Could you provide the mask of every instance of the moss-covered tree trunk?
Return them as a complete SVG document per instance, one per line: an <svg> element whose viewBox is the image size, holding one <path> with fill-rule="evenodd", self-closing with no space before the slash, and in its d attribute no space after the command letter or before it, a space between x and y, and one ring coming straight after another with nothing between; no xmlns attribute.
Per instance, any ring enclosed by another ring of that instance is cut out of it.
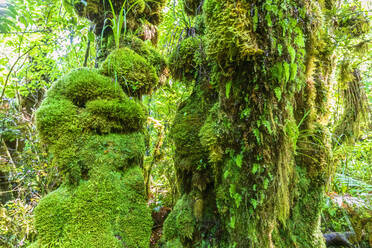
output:
<svg viewBox="0 0 372 248"><path fill-rule="evenodd" d="M141 102L141 95L150 94L152 90L159 86L159 78L165 68L165 60L152 46L134 35L134 33L143 34L140 29L145 25L155 28L159 21L164 1L111 1L112 9L108 1L73 1L78 14L88 18L94 23L100 46L99 69L82 68L72 71L53 84L36 114L38 131L42 140L48 147L53 156L53 164L58 168L64 183L56 190L42 198L35 211L35 223L39 238L31 247L85 247L89 248L98 247L149 247L152 224L151 215L146 200L142 167L148 136L144 127L148 112ZM115 26L108 27L107 18L114 18L112 7L118 16L123 7L128 27L114 35Z"/></svg>
<svg viewBox="0 0 372 248"><path fill-rule="evenodd" d="M293 1L282 0L247 1L243 0L186 0L187 12L195 16L195 32L183 39L171 57L170 66L173 76L187 83L194 83L194 92L180 107L171 132L176 144L176 167L182 195L165 223L164 232L167 247L226 247L325 247L320 228L320 213L324 191L331 173L329 134L327 129L328 119L328 95L334 64L333 52L327 43L332 30L325 15L332 6L332 1L297 0Z"/></svg>

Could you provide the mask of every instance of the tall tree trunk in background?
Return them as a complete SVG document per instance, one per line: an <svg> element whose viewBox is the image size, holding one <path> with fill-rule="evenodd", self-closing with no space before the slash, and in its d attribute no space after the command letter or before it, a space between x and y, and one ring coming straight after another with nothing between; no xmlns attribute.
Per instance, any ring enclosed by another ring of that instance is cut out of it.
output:
<svg viewBox="0 0 372 248"><path fill-rule="evenodd" d="M329 133L327 128L329 111L328 98L331 76L335 66L332 46L327 46L332 29L324 15L332 6L332 1L298 0L294 1L280 0L254 1L234 0L186 0L185 5L195 10L186 12L195 15L195 32L182 40L170 60L170 67L174 77L189 83L194 82L194 92L179 108L172 131L176 146L176 168L182 195L165 223L164 234L168 247L203 247L208 244L223 247L325 247L324 240L320 231L320 212L325 188L332 172Z"/></svg>

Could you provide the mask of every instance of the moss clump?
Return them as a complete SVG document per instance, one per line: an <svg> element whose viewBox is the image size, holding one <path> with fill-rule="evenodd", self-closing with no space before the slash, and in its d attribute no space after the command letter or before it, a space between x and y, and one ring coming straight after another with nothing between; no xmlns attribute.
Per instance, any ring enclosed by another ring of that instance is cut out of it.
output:
<svg viewBox="0 0 372 248"><path fill-rule="evenodd" d="M128 95L132 96L136 96L140 97L142 95L151 93L152 89L156 87L159 81L154 67L144 58L132 50L126 47L124 48L116 49L109 55L100 68L100 72L104 75L109 76L113 78L118 81L122 88Z"/></svg>
<svg viewBox="0 0 372 248"><path fill-rule="evenodd" d="M251 7L250 3L240 0L236 1L214 0L206 0L204 3L203 10L205 21L207 27L206 34L207 39L206 50L207 55L219 62L230 62L243 60L251 56L261 54L263 51L258 48L253 26L251 19L250 12Z"/></svg>
<svg viewBox="0 0 372 248"><path fill-rule="evenodd" d="M169 62L169 66L174 79L178 80L182 80L186 82L189 81L193 81L197 77L198 67L200 65L200 61L198 59L202 50L202 44L201 37L189 37L184 39L173 52L170 57Z"/></svg>
<svg viewBox="0 0 372 248"><path fill-rule="evenodd" d="M221 142L223 134L225 133L223 127L223 118L222 113L218 111L220 107L220 103L216 103L210 110L207 118L199 133L201 145L205 148L209 150L209 162L214 163L221 162L224 154Z"/></svg>
<svg viewBox="0 0 372 248"><path fill-rule="evenodd" d="M199 135L200 128L202 127L206 117L205 113L207 112L210 107L210 103L203 102L202 97L203 93L200 89L192 93L188 100L182 105L180 107L176 115L172 129L170 134L176 145L176 168L181 171L181 175L187 171L195 170L201 162L207 162L208 151L201 145Z"/></svg>
<svg viewBox="0 0 372 248"><path fill-rule="evenodd" d="M65 99L71 101L75 105L79 107L84 107L87 101L92 100L98 98L107 99L111 99L125 97L121 89L120 90L120 85L116 84L112 78L109 78L99 74L96 70L93 70L85 68L81 68L70 72L55 83L54 83L52 87L48 92L47 98L55 100L58 99Z"/></svg>
<svg viewBox="0 0 372 248"><path fill-rule="evenodd" d="M40 238L39 238L35 247L54 246L61 247L148 247L152 222L149 210L145 203L142 170L137 166L133 167L124 172L111 172L110 169L103 164L99 163L100 167L94 169L89 180L81 182L78 187L63 186L47 196L42 200L35 210L36 220L35 224Z"/></svg>
<svg viewBox="0 0 372 248"><path fill-rule="evenodd" d="M78 183L82 174L82 167L80 163L79 153L85 140L88 135L96 134L119 133L125 133L142 130L146 117L146 111L143 105L134 99L127 97L119 85L109 78L103 76L94 71L86 69L82 69L73 71L55 83L52 88L48 91L46 98L36 113L36 123L42 141L49 146L50 151L54 154L53 162L59 169L63 176L71 182Z"/></svg>
<svg viewBox="0 0 372 248"><path fill-rule="evenodd" d="M127 96L120 84L113 79L99 74L95 70L81 69L70 73L55 83L48 93L36 115L38 129L43 142L49 146L49 150L53 153L53 162L58 168L60 173L64 179L64 183L60 188L44 197L40 202L35 211L36 227L39 237L32 247L90 247L148 247L151 232L152 222L150 211L147 206L144 191L144 182L142 171L143 158L146 147L146 137L143 126L146 119L146 109L138 100ZM145 60L141 56L127 48L126 54L132 55L134 62L141 63ZM150 67L155 75L154 69Z"/></svg>
<svg viewBox="0 0 372 248"><path fill-rule="evenodd" d="M196 225L195 219L193 215L191 205L192 207L192 198L188 195L184 195L176 204L173 210L166 219L164 223L164 236L165 240L172 242L171 243L175 242L178 243L177 239L184 242L186 239L192 239L195 228L195 223Z"/></svg>
<svg viewBox="0 0 372 248"><path fill-rule="evenodd" d="M163 73L167 66L167 62L164 56L163 56L147 42L145 42L142 40L134 36L130 35L126 35L121 41L121 42L120 46L127 47L131 49L135 52L140 55L148 61L148 63L155 67L156 72L158 76L159 77L160 77L162 73Z"/></svg>
<svg viewBox="0 0 372 248"><path fill-rule="evenodd" d="M86 126L93 130L95 130L99 133L124 132L137 131L143 128L147 116L145 107L140 103L126 97L126 98L114 100L100 99L89 101L86 105L86 110L88 113L87 117L84 121L84 126Z"/></svg>

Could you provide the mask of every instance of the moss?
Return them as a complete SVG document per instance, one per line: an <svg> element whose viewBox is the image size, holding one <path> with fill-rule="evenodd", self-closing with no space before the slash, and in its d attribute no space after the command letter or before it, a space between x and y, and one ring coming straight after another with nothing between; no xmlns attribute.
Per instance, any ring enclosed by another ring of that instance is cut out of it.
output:
<svg viewBox="0 0 372 248"><path fill-rule="evenodd" d="M170 241L169 241L165 244L165 248L182 248L184 247L179 239L174 239Z"/></svg>
<svg viewBox="0 0 372 248"><path fill-rule="evenodd" d="M210 103L201 101L203 92L199 90L193 92L191 96L180 107L174 121L170 134L176 145L176 168L181 171L182 175L186 171L191 171L197 169L198 164L207 162L207 150L200 144L199 132L206 118L206 112L210 107Z"/></svg>
<svg viewBox="0 0 372 248"><path fill-rule="evenodd" d="M137 131L142 129L147 117L146 110L144 106L140 103L134 100L128 98L124 98L119 100L112 100L100 99L89 101L86 105L86 110L89 114L86 120L85 125L94 130L99 130L100 133L123 132Z"/></svg>
<svg viewBox="0 0 372 248"><path fill-rule="evenodd" d="M163 56L154 48L148 42L144 42L144 41L132 35L126 35L121 41L121 46L130 48L131 49L144 58L148 61L148 63L155 67L156 72L158 76L159 77L160 77L162 73L163 73L167 66L167 62L165 57Z"/></svg>
<svg viewBox="0 0 372 248"><path fill-rule="evenodd" d="M180 42L178 46L173 52L170 57L169 61L169 65L173 78L177 80L182 80L185 82L191 82L196 78L199 67L201 63L198 59L202 50L202 42L200 37L188 37Z"/></svg>
<svg viewBox="0 0 372 248"><path fill-rule="evenodd" d="M107 58L100 68L100 72L104 75L109 76L113 78L118 81L122 88L128 95L133 96L139 96L151 93L152 89L156 87L159 81L154 67L144 58L132 50L128 48L121 48L113 51Z"/></svg>
<svg viewBox="0 0 372 248"><path fill-rule="evenodd" d="M162 20L163 15L162 10L165 6L167 2L167 0L151 0L147 1L147 6L144 11L145 19L149 22L154 25L159 25Z"/></svg>
<svg viewBox="0 0 372 248"><path fill-rule="evenodd" d="M192 208L189 207L192 205L191 198L189 195L185 195L179 200L178 200L172 212L168 216L164 223L164 238L167 240L176 240L178 239L183 240L188 239L192 239L195 228L195 219L193 215Z"/></svg>
<svg viewBox="0 0 372 248"><path fill-rule="evenodd" d="M82 167L79 163L80 160L78 155L87 136L92 134L125 133L142 130L146 117L146 111L142 104L137 101L126 96L121 87L110 79L98 74L94 71L86 69L82 69L73 71L55 83L52 88L48 91L47 96L38 110L36 114L36 120L38 131L43 142L49 146L50 151L54 154L53 163L57 166L64 177L71 182L76 183L80 180L82 173Z"/></svg>
<svg viewBox="0 0 372 248"><path fill-rule="evenodd" d="M216 163L222 161L223 155L224 154L221 142L224 131L223 128L221 112L218 111L220 106L217 102L211 109L207 118L199 133L201 145L205 148L209 150L209 162Z"/></svg>
<svg viewBox="0 0 372 248"><path fill-rule="evenodd" d="M206 35L207 39L206 50L207 55L216 60L220 63L238 61L243 60L255 55L263 53L263 51L259 49L253 29L252 18L249 14L251 7L249 3L241 0L237 1L207 0L204 3L203 7L206 26Z"/></svg>
<svg viewBox="0 0 372 248"><path fill-rule="evenodd" d="M59 247L148 247L152 222L149 210L145 203L143 179L141 169L137 166L132 167L122 174L117 172L110 172L110 169L101 164L101 168L95 168L89 181L82 181L78 187L74 188L68 186L64 186L42 199L36 210L36 226L39 236L38 247L49 246L53 245Z"/></svg>
<svg viewBox="0 0 372 248"><path fill-rule="evenodd" d="M110 78L100 75L96 70L86 69L88 68L83 68L72 71L53 84L52 88L47 92L47 98L53 98L53 100L61 99L65 99L69 100L79 107L84 107L87 101L95 99L99 97L103 99L111 99L124 97L124 95L118 84L115 84L114 80Z"/></svg>

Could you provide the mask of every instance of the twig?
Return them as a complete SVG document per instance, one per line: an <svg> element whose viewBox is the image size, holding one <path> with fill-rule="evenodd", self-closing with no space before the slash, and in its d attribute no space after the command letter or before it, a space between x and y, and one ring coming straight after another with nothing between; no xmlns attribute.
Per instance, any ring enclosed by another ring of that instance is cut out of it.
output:
<svg viewBox="0 0 372 248"><path fill-rule="evenodd" d="M9 160L13 166L14 170L16 170L16 166L11 155L7 146L3 138L2 140L1 138L2 142L2 143L4 147L8 157L9 157Z"/></svg>
<svg viewBox="0 0 372 248"><path fill-rule="evenodd" d="M15 66L22 57L29 53L32 49L36 47L36 45L33 46L20 56L19 56L10 69L7 75L0 98L3 99L3 97L5 93L6 88L9 80L9 78Z"/></svg>

